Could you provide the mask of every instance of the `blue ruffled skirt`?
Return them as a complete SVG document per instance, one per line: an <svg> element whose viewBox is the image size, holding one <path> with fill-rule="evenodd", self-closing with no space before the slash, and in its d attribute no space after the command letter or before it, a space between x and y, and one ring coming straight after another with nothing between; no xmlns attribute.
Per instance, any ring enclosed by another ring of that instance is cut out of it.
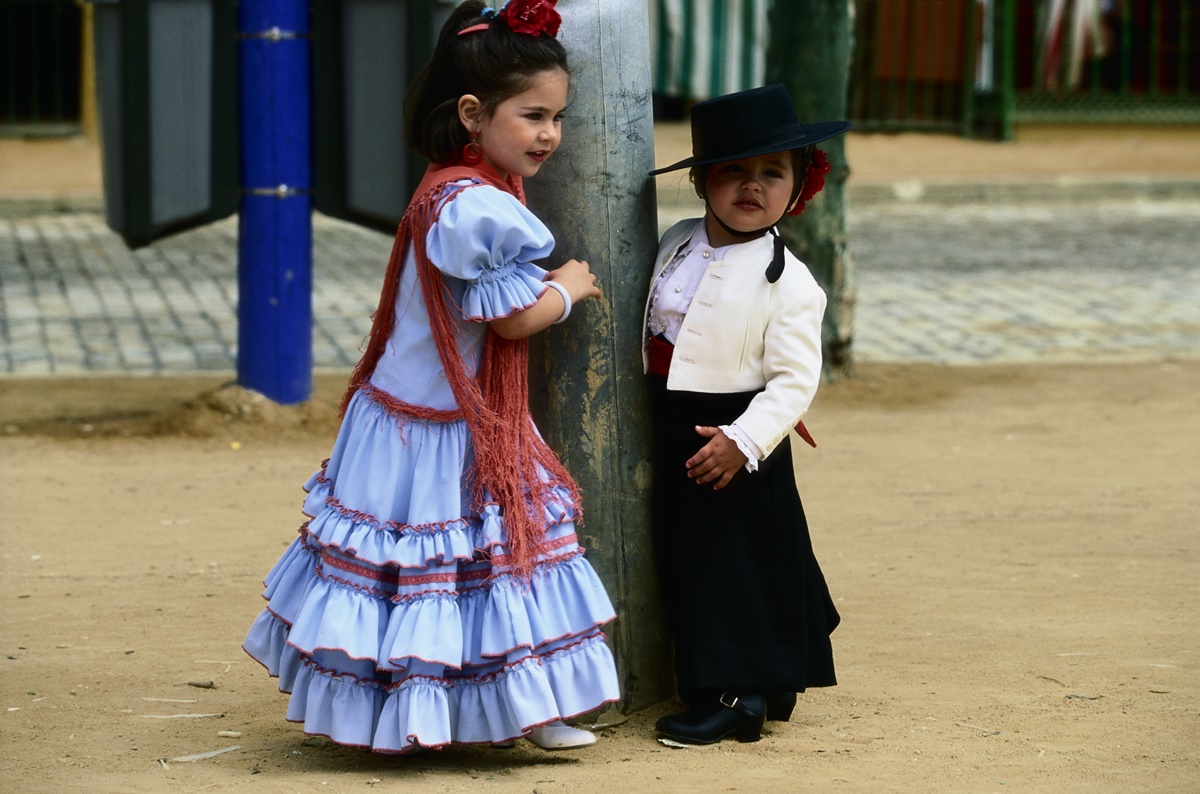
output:
<svg viewBox="0 0 1200 794"><path fill-rule="evenodd" d="M473 513L464 479L471 437L463 421L441 424L395 416L362 390L353 397L330 459L307 481L304 513L311 518L265 580L267 606L252 625L243 648L279 680L279 690L291 694L286 719L304 724L304 732L387 754L457 743L491 743L523 736L538 725L591 711L619 697L614 661L599 627L616 617L609 598L577 542L571 498L559 488L557 502L545 505L546 536L533 578L524 582L510 573L503 518L495 503Z"/></svg>

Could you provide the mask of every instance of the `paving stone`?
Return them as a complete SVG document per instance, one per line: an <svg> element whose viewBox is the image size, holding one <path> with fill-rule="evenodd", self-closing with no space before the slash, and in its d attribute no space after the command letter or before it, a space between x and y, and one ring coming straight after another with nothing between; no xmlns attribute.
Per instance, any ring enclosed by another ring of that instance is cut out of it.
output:
<svg viewBox="0 0 1200 794"><path fill-rule="evenodd" d="M848 216L858 289L853 352L858 361L925 361L956 364L988 362L1153 359L1200 356L1200 271L1194 263L1195 218L1200 216L1200 200L1178 192L1162 200L1122 204L1071 203L1057 195L1052 204L1009 206L958 204L872 203ZM0 283L6 335L0 354L0 371L13 375L79 372L234 370L237 338L236 220L224 221L130 252L95 212L78 212L0 220ZM317 215L314 219L314 367L345 369L354 364L369 328L392 238Z"/></svg>

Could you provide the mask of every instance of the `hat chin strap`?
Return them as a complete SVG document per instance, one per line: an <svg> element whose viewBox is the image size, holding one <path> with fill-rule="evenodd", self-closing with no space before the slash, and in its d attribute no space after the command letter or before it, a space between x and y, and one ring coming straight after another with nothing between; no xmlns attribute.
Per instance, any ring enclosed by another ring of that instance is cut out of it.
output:
<svg viewBox="0 0 1200 794"><path fill-rule="evenodd" d="M764 273L769 283L773 284L781 277L784 267L784 244L774 227L781 220L783 215L774 223L756 230L748 231L742 231L734 229L724 222L711 206L706 196L705 199L706 209L724 231L735 237L751 239L759 237L768 232L774 236L774 250L772 260Z"/></svg>
<svg viewBox="0 0 1200 794"><path fill-rule="evenodd" d="M742 231L734 229L724 222L712 207L706 196L705 199L705 205L708 212L716 221L721 228L729 234L735 237L745 238L750 239L759 237L771 230L778 221L782 220L782 216L776 222L764 227L755 230L747 231Z"/></svg>

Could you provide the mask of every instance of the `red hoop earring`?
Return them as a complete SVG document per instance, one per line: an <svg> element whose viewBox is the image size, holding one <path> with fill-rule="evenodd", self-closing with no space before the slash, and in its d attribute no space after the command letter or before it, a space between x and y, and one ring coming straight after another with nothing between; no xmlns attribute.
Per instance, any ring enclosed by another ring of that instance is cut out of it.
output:
<svg viewBox="0 0 1200 794"><path fill-rule="evenodd" d="M462 154L462 160L465 164L473 166L479 164L483 159L482 149L477 140L479 132L472 132L470 142L463 147Z"/></svg>

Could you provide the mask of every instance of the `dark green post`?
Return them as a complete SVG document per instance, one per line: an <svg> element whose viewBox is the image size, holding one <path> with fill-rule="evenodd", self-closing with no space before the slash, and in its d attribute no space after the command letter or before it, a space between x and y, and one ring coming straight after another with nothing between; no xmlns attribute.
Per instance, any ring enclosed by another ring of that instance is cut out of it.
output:
<svg viewBox="0 0 1200 794"><path fill-rule="evenodd" d="M976 73L978 61L977 55L978 49L976 21L978 17L976 12L977 0L964 0L961 6L966 41L962 58L961 85L961 95L962 109L960 131L963 138L973 138L975 129L975 93Z"/></svg>
<svg viewBox="0 0 1200 794"><path fill-rule="evenodd" d="M1013 138L1015 106L1015 0L1002 0L995 11L996 15L996 39L999 44L1000 62L996 70L1001 110L1000 140L1010 142Z"/></svg>
<svg viewBox="0 0 1200 794"><path fill-rule="evenodd" d="M650 433L647 392L642 371L640 340L643 308L656 247L655 186L648 173L654 166L648 10L645 0L559 0L563 22L559 37L567 48L572 74L571 100L563 124L563 141L559 151L526 186L530 206L555 234L556 246L548 268L573 258L589 261L605 299L582 302L565 323L538 335L531 341L531 396L539 426L582 489L585 519L580 538L616 607L618 618L608 635L616 655L624 711L641 709L670 694L669 658L660 617L650 531Z"/></svg>
<svg viewBox="0 0 1200 794"><path fill-rule="evenodd" d="M767 83L782 83L787 86L802 122L846 119L852 44L852 21L847 0L794 0L775 3L771 12L771 35L767 59ZM852 362L854 289L853 268L847 245L845 217L845 185L849 172L845 154L844 135L818 144L828 157L831 167L823 190L799 218L786 218L779 228L790 249L806 264L829 296L822 334L826 375L835 375L848 369Z"/></svg>

